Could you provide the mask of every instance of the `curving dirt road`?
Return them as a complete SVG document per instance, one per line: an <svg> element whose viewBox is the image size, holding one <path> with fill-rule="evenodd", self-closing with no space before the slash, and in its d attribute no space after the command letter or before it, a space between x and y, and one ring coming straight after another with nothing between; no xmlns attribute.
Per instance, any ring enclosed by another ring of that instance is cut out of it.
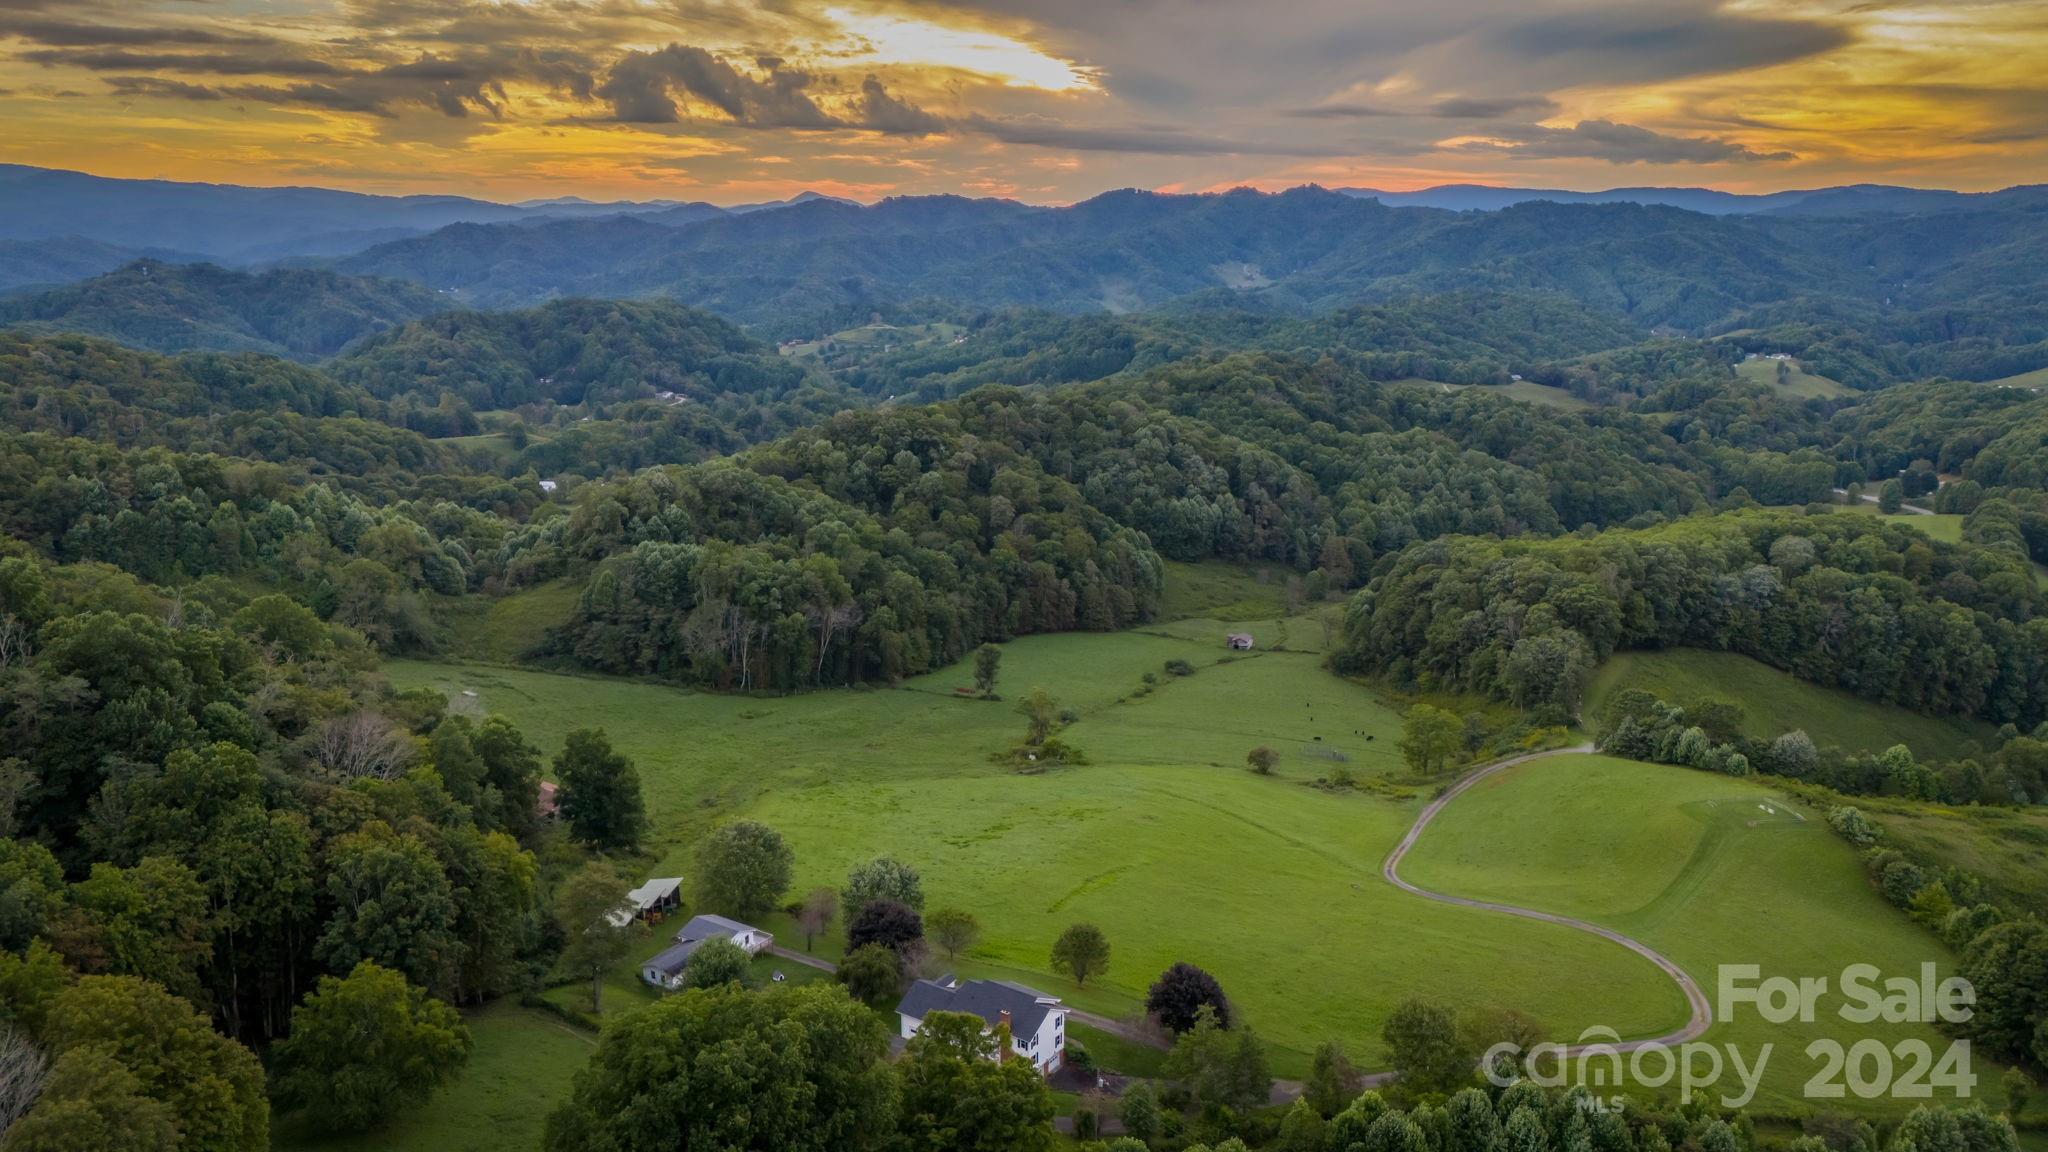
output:
<svg viewBox="0 0 2048 1152"><path fill-rule="evenodd" d="M1652 1044L1676 1045L1698 1038L1712 1024L1710 1000L1696 982L1675 962L1645 944L1619 932L1586 921L1532 909L1432 892L1401 879L1397 867L1432 820L1455 798L1476 783L1509 768L1553 756L1594 752L1591 743L1541 752L1500 760L1466 775L1427 805L1382 865L1383 878L1406 892L1445 904L1485 910L1568 927L1604 938L1631 950L1659 967L1678 985L1689 1003L1690 1015L1685 1026L1664 1035L1599 1046L1626 1053ZM1568 1049L1574 1056L1582 1049Z"/></svg>

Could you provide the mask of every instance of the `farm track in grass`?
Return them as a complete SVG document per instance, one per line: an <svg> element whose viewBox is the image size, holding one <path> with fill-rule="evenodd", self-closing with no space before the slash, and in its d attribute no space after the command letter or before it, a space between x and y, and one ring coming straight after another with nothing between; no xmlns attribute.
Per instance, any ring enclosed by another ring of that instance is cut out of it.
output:
<svg viewBox="0 0 2048 1152"><path fill-rule="evenodd" d="M1434 901L1521 917L1576 929L1620 945L1652 962L1675 982L1687 1001L1689 1013L1686 1025L1664 1035L1610 1045L1615 1050L1624 1052L1652 1045L1677 1045L1700 1037L1712 1024L1711 1006L1704 991L1680 965L1648 945L1612 929L1583 920L1519 906L1473 899L1424 889L1403 879L1398 871L1401 862L1437 815L1472 786L1498 773L1555 756L1592 753L1593 745L1585 744L1573 748L1534 753L1500 760L1468 773L1428 805L1386 859L1381 870L1385 880L1404 891Z"/></svg>
<svg viewBox="0 0 2048 1152"><path fill-rule="evenodd" d="M1401 861L1403 878L1434 890L1557 913L1620 932L1653 948L1714 988L1723 965L1756 965L1758 978L1825 979L1828 990L1812 1019L1771 1024L1745 1004L1717 1017L1699 1041L1740 1050L1748 1061L1770 1051L1755 1103L1770 1112L1811 1109L1805 1083L1821 1066L1805 1052L1814 1042L1923 1042L1940 1054L1951 1041L1929 1024L1853 1023L1843 1018L1840 977L1848 964L1871 964L1885 977L1918 977L1924 963L1946 976L1956 960L1937 938L1884 901L1868 881L1859 854L1810 813L1805 816L1766 783L1685 768L1570 753L1503 768L1471 783ZM1879 1096L1830 1104L1875 1116L1904 1114L1916 1101ZM1598 981L1559 964L1558 977L1597 997ZM1979 1086L1995 1082L2002 1069L1975 1056Z"/></svg>

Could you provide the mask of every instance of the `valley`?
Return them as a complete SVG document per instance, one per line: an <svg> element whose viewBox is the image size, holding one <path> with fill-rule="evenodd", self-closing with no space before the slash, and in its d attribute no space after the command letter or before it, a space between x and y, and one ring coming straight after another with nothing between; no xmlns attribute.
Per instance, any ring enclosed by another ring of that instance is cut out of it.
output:
<svg viewBox="0 0 2048 1152"><path fill-rule="evenodd" d="M0 506L0 1048L50 1065L0 1150L146 1149L858 1152L2010 1152L2039 1135L2048 929L2048 400L2027 389L2048 347L2036 305L2039 189L1969 195L1845 188L1750 199L1683 189L1547 196L1465 188L1427 201L1302 186L1285 191L1109 192L1053 207L1011 198L806 196L743 205L328 201L318 213L188 188L178 196L245 206L249 236L183 227L219 264L42 235L1 251ZM1838 979L1850 965L1975 989L1979 1013L1939 1023L1701 1012L1739 965L1767 976ZM1597 1043L1754 1063L1696 1094L1576 1050L1574 1083L1489 1077L1491 1047ZM1939 1093L1891 1090L1924 1047ZM1835 1045L1849 1092L1814 1087ZM50 178L26 186L167 196Z"/></svg>

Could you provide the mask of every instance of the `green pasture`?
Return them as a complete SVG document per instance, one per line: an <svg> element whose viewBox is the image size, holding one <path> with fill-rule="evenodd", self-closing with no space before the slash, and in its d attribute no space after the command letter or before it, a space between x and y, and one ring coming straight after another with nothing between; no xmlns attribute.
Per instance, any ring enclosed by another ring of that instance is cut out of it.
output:
<svg viewBox="0 0 2048 1152"><path fill-rule="evenodd" d="M1584 410L1593 407L1590 403L1564 389L1528 381L1515 381L1502 385L1475 385L1453 384L1416 377L1411 377L1389 382L1394 384L1424 387L1446 392L1470 390L1568 411Z"/></svg>
<svg viewBox="0 0 2048 1152"><path fill-rule="evenodd" d="M1808 373L1797 360L1781 361L1760 357L1753 360L1744 360L1736 365L1737 376L1747 381L1773 388L1781 395L1797 399L1817 398L1834 399L1857 395L1856 391L1830 378ZM1779 377L1779 364L1786 365L1786 377L1781 381Z"/></svg>
<svg viewBox="0 0 2048 1152"><path fill-rule="evenodd" d="M1801 1092L1818 1067L1804 1053L1813 1040L1925 1040L1939 1054L1949 1041L1927 1024L1852 1024L1840 1017L1839 973L1849 963L1873 964L1885 975L1919 976L1921 963L1933 963L1946 975L1954 959L1935 938L1885 902L1867 882L1856 851L1831 833L1820 818L1756 783L1683 768L1586 755L1544 759L1502 773L1466 791L1434 821L1403 864L1403 878L1429 889L1567 914L1620 930L1672 957L1715 999L1718 965L1757 964L1763 976L1820 977L1829 981L1812 1023L1767 1024L1749 1005L1735 1006L1732 1020L1719 1014L1705 1041L1738 1045L1752 1062L1766 1043L1774 1047L1755 1107L1782 1111L1814 1106ZM1556 978L1590 1003L1602 999L1600 978L1559 963ZM1835 1105L1874 1112L1907 1112L1915 1101L1851 1096ZM1990 1091L2000 1070L1979 1059L1980 1090Z"/></svg>
<svg viewBox="0 0 2048 1152"><path fill-rule="evenodd" d="M450 656L499 663L516 663L541 645L549 629L567 622L574 613L583 585L578 581L564 579L551 581L502 596L448 598L440 614L447 623L441 643Z"/></svg>
<svg viewBox="0 0 2048 1152"><path fill-rule="evenodd" d="M2035 390L2048 386L2048 367L1984 382L1985 386L1995 386L2025 388Z"/></svg>
<svg viewBox="0 0 2048 1152"><path fill-rule="evenodd" d="M1907 512L1884 514L1875 503L1863 502L1858 504L1839 506L1839 511L1871 516L1893 523L1903 524L1923 533L1932 539L1949 543L1960 543L1964 516L1955 514L1930 514Z"/></svg>
<svg viewBox="0 0 2048 1152"><path fill-rule="evenodd" d="M1924 760L1954 759L1965 744L1995 746L1995 729L1980 721L1957 717L1938 718L1871 701L1837 690L1818 686L1739 654L1691 649L1619 652L1599 668L1588 694L1587 715L1598 716L1614 693L1626 688L1641 688L1679 706L1709 696L1741 705L1746 735L1767 740L1796 728L1805 730L1817 745L1876 752L1903 742Z"/></svg>
<svg viewBox="0 0 2048 1152"><path fill-rule="evenodd" d="M1260 637L1260 650L1231 658L1220 623L1186 620L1131 634L1030 637L1006 645L998 702L959 697L972 672L959 666L887 690L822 692L777 699L721 696L616 680L489 667L396 662L388 670L398 687L435 686L477 709L508 714L551 753L571 727L600 725L639 767L656 833L650 874L690 874L694 842L715 822L746 817L777 826L797 849L796 891L839 881L854 863L883 853L909 860L925 875L930 903L973 910L987 930L982 945L952 968L1021 980L1113 1017L1137 1014L1146 985L1173 960L1191 960L1215 972L1250 1023L1273 1045L1280 1074L1301 1073L1316 1042L1339 1037L1364 1064L1380 1059L1379 1024L1398 1001L1415 992L1466 1005L1517 1006L1564 1030L1607 1019L1635 1035L1662 1031L1683 1019L1683 1000L1651 968L1616 946L1565 929L1417 901L1384 884L1377 867L1425 798L1395 782L1372 792L1314 786L1341 765L1363 780L1399 780L1398 713L1371 691L1323 671L1312 619L1229 624ZM1079 715L1060 737L1085 751L1092 763L1026 775L995 759L1023 734L1014 699L1041 684ZM1115 949L1110 971L1083 990L1049 972L1050 942L1069 923L1098 922ZM1560 956L1580 972L1601 973L1608 995L1596 1009L1547 975ZM1277 775L1262 779L1244 768L1245 752L1264 743L1283 753ZM624 966L605 993L612 1008L646 999ZM766 924L785 944L801 944L786 917ZM1165 674L1167 659L1189 660L1193 676ZM1271 650L1283 631L1306 649ZM583 990L565 987L549 995L572 1004Z"/></svg>

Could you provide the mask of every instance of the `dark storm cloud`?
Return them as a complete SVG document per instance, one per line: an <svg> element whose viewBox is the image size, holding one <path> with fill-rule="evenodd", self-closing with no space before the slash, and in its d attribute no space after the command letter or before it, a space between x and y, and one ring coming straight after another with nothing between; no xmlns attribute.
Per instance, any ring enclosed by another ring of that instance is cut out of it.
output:
<svg viewBox="0 0 2048 1152"><path fill-rule="evenodd" d="M747 128L815 130L849 128L905 135L931 135L947 131L946 120L890 92L876 76L867 76L841 116L829 112L810 95L818 77L767 54L754 58L759 77L743 72L725 59L696 46L673 44L653 52L629 51L614 62L593 95L611 105L613 119L624 124L679 124L685 117L684 97L715 109L736 126Z"/></svg>
<svg viewBox="0 0 2048 1152"><path fill-rule="evenodd" d="M1778 161L1797 158L1790 152L1758 152L1741 145L1713 138L1666 135L1642 127L1603 120L1587 120L1568 128L1529 126L1503 134L1503 140L1471 142L1460 146L1461 150L1494 152L1527 158L1558 159L1594 159L1618 164L1647 163L1661 164Z"/></svg>
<svg viewBox="0 0 2048 1152"><path fill-rule="evenodd" d="M808 73L781 67L778 60L761 80L741 72L728 62L699 47L674 44L652 52L630 51L615 61L595 95L611 103L615 119L627 123L663 124L680 122L682 115L675 96L685 95L721 111L737 125L760 128L827 128L840 126L806 94L813 80Z"/></svg>
<svg viewBox="0 0 2048 1152"><path fill-rule="evenodd" d="M333 76L345 70L327 61L305 56L244 53L211 53L193 54L105 50L39 49L21 53L18 58L46 66L71 66L90 70L128 73L160 71L230 76L266 75L277 76Z"/></svg>
<svg viewBox="0 0 2048 1152"><path fill-rule="evenodd" d="M107 86L117 94L203 101L226 99L391 117L404 105L433 109L450 118L464 118L474 110L498 118L505 110L505 82L523 80L589 100L596 82L590 64L576 53L563 50L517 48L460 56L421 55L411 60L375 67L350 69L308 58L295 58L282 67L270 67L275 61L251 61L241 68L213 67L213 57L171 56L175 68L156 62L154 70L220 76L258 75L308 78L299 83L196 84L137 74L110 76ZM134 53L101 54L103 64L150 59Z"/></svg>
<svg viewBox="0 0 2048 1152"><path fill-rule="evenodd" d="M1804 59L1842 47L1850 41L1850 33L1837 25L1794 19L1741 16L1722 11L1719 3L1667 2L1604 4L1514 22L1486 24L1481 32L1457 42L1452 59L1487 70L1481 73L1497 79L1522 75L1538 81L1532 87L1645 84L1734 72Z"/></svg>
<svg viewBox="0 0 2048 1152"><path fill-rule="evenodd" d="M224 98L219 90L208 86L159 77L141 76L118 76L107 78L106 83L114 93L125 96L148 96L199 101L216 101Z"/></svg>
<svg viewBox="0 0 2048 1152"><path fill-rule="evenodd" d="M1525 113L1544 115L1556 110L1557 104L1549 97L1536 95L1489 98L1452 98L1439 101L1429 108L1428 114L1434 117L1452 119L1495 119Z"/></svg>
<svg viewBox="0 0 2048 1152"><path fill-rule="evenodd" d="M1357 103L1335 104L1285 110L1282 115L1293 119L1332 120L1374 119L1400 117L1425 117L1443 119L1497 119L1523 113L1548 114L1556 109L1556 103L1547 96L1526 95L1485 98L1465 97L1446 98L1416 110Z"/></svg>
<svg viewBox="0 0 2048 1152"><path fill-rule="evenodd" d="M947 126L941 118L907 101L892 95L876 77L868 76L863 81L860 95L854 106L857 120L861 127L885 133L905 135L930 135L944 132Z"/></svg>
<svg viewBox="0 0 2048 1152"><path fill-rule="evenodd" d="M97 47L175 45L258 45L272 42L268 38L223 32L212 29L181 26L162 27L105 25L50 17L8 15L0 5L0 35L10 35L35 43L53 47Z"/></svg>
<svg viewBox="0 0 2048 1152"><path fill-rule="evenodd" d="M1115 127L1084 127L1040 117L1003 118L975 116L959 121L960 128L1004 143L1057 149L1179 156L1255 155L1328 156L1349 154L1343 150L1319 144L1294 145L1272 142L1250 142L1197 134L1167 125L1146 125Z"/></svg>

